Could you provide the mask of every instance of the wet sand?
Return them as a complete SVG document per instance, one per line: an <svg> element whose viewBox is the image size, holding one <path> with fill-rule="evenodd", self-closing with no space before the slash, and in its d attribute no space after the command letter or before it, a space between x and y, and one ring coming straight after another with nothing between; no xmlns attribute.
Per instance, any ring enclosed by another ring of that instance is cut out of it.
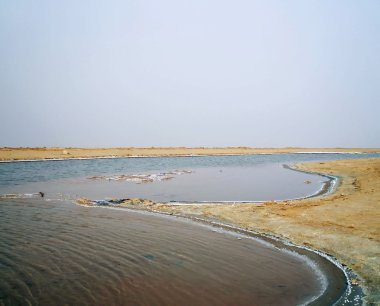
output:
<svg viewBox="0 0 380 306"><path fill-rule="evenodd" d="M306 199L282 202L268 202L260 204L191 204L181 205L157 204L141 205L140 208L215 220L263 233L269 233L298 244L317 249L332 255L359 275L359 280L352 280L353 284L358 283L366 289L367 299L368 304L376 304L380 302L380 222L380 158L347 160L298 164L297 168L304 171L316 172L328 175L338 176L340 180L339 185L333 194ZM134 205L135 209L140 206Z"/></svg>
<svg viewBox="0 0 380 306"><path fill-rule="evenodd" d="M4 147L0 149L0 161L13 160L59 159L76 158L111 157L146 156L177 156L200 155L233 155L256 154L291 153L303 152L302 153L318 152L329 153L327 152L350 153L369 153L380 152L380 148L299 148L295 147L289 148L266 148L236 147L215 148L199 147L189 148L181 147L159 148L154 147L148 148L67 148L62 147L46 148L42 147L38 148L14 148Z"/></svg>

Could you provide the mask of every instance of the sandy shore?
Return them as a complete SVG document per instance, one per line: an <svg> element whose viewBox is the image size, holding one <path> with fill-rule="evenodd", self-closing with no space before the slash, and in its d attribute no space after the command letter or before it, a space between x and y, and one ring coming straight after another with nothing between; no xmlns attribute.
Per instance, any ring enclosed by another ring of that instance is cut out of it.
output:
<svg viewBox="0 0 380 306"><path fill-rule="evenodd" d="M180 147L162 148L77 148L65 148L61 147L53 148L10 148L4 147L0 149L0 161L11 160L24 160L47 159L83 158L104 157L117 156L117 157L140 156L175 156L198 155L218 155L241 154L268 154L272 153L319 152L338 152L343 153L358 152L362 153L373 152L380 152L380 148L262 148L240 147L212 148L201 147L191 148Z"/></svg>
<svg viewBox="0 0 380 306"><path fill-rule="evenodd" d="M380 203L380 158L367 159L345 160L315 163L306 163L297 165L298 169L317 172L341 177L340 184L334 194L301 200L274 203L270 202L259 204L200 204L178 205L145 203L133 204L131 207L205 218L220 221L259 232L272 234L298 244L314 248L334 256L341 262L353 270L361 278L359 282L367 291L367 299L369 304L376 304L380 302Z"/></svg>

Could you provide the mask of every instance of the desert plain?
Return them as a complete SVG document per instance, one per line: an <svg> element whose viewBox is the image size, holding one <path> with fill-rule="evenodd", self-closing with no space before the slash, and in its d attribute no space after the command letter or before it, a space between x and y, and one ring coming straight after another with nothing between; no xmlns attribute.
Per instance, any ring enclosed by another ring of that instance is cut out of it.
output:
<svg viewBox="0 0 380 306"><path fill-rule="evenodd" d="M380 149L370 148L299 148L295 147L279 148L264 148L242 147L194 147L190 148L184 147L160 147L138 148L133 147L113 148L85 148L63 147L2 147L0 150L0 161L13 160L57 159L78 158L113 157L153 156L171 156L206 155L229 155L260 154L291 153L329 152L348 153L367 153L380 152Z"/></svg>

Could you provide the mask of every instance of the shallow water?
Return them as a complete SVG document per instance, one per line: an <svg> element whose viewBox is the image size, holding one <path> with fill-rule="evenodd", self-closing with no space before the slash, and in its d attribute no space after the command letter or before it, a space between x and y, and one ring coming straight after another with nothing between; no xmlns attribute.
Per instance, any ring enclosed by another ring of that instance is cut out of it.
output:
<svg viewBox="0 0 380 306"><path fill-rule="evenodd" d="M74 199L85 197L93 199L116 198L141 198L164 202L178 201L264 201L300 198L317 193L329 179L325 177L284 169L281 164L259 164L254 167L216 167L191 169L192 172L179 175L173 175L170 180L154 181L145 183L113 180L114 176L106 176L99 179L93 179L92 177L55 180L48 182L35 182L6 189L17 194L44 192L46 197L55 199L59 198ZM3 194L5 193L5 188L0 188Z"/></svg>
<svg viewBox="0 0 380 306"><path fill-rule="evenodd" d="M186 157L165 157L143 158L125 158L103 159L75 160L50 161L14 162L4 162L0 163L0 187L22 185L32 182L43 182L58 179L66 179L108 174L111 175L119 173L138 173L159 172L176 169L181 169L231 167L254 167L261 164L287 163L292 163L308 161L316 161L374 157L380 157L380 153L372 154L332 154L283 154L251 155L229 156L208 156Z"/></svg>
<svg viewBox="0 0 380 306"><path fill-rule="evenodd" d="M268 244L214 229L171 217L154 217L147 215L101 208L85 208L65 202L44 201L39 199L19 200L0 200L0 304L11 305L105 305L296 305L320 293L323 287L318 275L304 258L285 253Z"/></svg>

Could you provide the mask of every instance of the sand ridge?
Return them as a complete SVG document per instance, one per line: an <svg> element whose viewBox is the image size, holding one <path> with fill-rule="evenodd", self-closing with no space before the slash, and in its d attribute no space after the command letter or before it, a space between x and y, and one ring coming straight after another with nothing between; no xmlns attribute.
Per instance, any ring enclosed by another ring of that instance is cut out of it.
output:
<svg viewBox="0 0 380 306"><path fill-rule="evenodd" d="M289 153L327 152L340 153L367 153L380 152L380 148L300 148L294 147L290 148L264 148L242 147L226 147L222 148L212 147L196 147L192 148L180 147L171 147L167 148L163 147L137 148L132 147L114 148L94 148L46 147L31 148L29 147L17 148L4 147L0 149L0 161L15 160L57 159L80 158L109 157L153 156L171 156L206 155L229 155L260 154Z"/></svg>

